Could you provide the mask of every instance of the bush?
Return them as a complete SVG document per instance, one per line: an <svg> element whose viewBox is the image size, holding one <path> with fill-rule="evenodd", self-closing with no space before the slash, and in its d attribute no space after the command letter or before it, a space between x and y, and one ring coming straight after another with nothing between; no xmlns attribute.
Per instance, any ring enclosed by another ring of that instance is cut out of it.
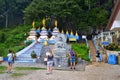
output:
<svg viewBox="0 0 120 80"><path fill-rule="evenodd" d="M28 46L34 41L30 40L25 42L26 46Z"/></svg>
<svg viewBox="0 0 120 80"><path fill-rule="evenodd" d="M114 50L114 51L119 49L118 45L114 44L116 43L112 43L105 47L107 50Z"/></svg>
<svg viewBox="0 0 120 80"><path fill-rule="evenodd" d="M88 58L89 52L88 53L89 50L86 45L87 44L72 44L72 48L76 53L78 58L85 59L83 60L89 61L89 56Z"/></svg>
<svg viewBox="0 0 120 80"><path fill-rule="evenodd" d="M8 53L8 51L5 47L7 46L4 44L0 44L0 56L1 56L5 57Z"/></svg>
<svg viewBox="0 0 120 80"><path fill-rule="evenodd" d="M4 43L6 39L5 34L3 31L1 34L0 32L0 42L3 43Z"/></svg>
<svg viewBox="0 0 120 80"><path fill-rule="evenodd" d="M30 25L21 25L23 26L19 25L21 26L11 27L10 27L6 29L1 29L0 32L0 55L4 57L6 57L8 53L8 50L11 49L16 53L17 52L24 48L26 45L21 45L22 41L23 43L24 41L27 37L28 36L27 33L28 31L29 33L30 27L31 29Z"/></svg>
<svg viewBox="0 0 120 80"><path fill-rule="evenodd" d="M35 52L36 51L32 51L31 56L33 58L37 58L37 56Z"/></svg>
<svg viewBox="0 0 120 80"><path fill-rule="evenodd" d="M11 49L15 52L17 52L25 48L23 47L25 46L15 46Z"/></svg>

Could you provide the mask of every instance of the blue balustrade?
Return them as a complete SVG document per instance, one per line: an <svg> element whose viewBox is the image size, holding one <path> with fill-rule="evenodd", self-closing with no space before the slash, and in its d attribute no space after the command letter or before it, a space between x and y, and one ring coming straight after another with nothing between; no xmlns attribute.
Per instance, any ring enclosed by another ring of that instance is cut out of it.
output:
<svg viewBox="0 0 120 80"><path fill-rule="evenodd" d="M36 30L36 33L40 33L42 31L40 30Z"/></svg>
<svg viewBox="0 0 120 80"><path fill-rule="evenodd" d="M66 34L68 39L69 39L70 35L68 34Z"/></svg>
<svg viewBox="0 0 120 80"><path fill-rule="evenodd" d="M55 44L55 40L48 40L48 44Z"/></svg>
<svg viewBox="0 0 120 80"><path fill-rule="evenodd" d="M40 42L43 43L45 42L45 39L40 39Z"/></svg>
<svg viewBox="0 0 120 80"><path fill-rule="evenodd" d="M102 54L100 52L100 61L102 61L103 57L102 59Z"/></svg>
<svg viewBox="0 0 120 80"><path fill-rule="evenodd" d="M4 61L8 61L8 57L4 57L3 60Z"/></svg>
<svg viewBox="0 0 120 80"><path fill-rule="evenodd" d="M97 46L97 44L95 40L92 40L94 45L97 51L98 49L99 51L99 46Z"/></svg>
<svg viewBox="0 0 120 80"><path fill-rule="evenodd" d="M48 33L52 33L52 31L51 30L47 30Z"/></svg>
<svg viewBox="0 0 120 80"><path fill-rule="evenodd" d="M73 35L69 35L68 39L70 40L68 41L77 41L76 36Z"/></svg>
<svg viewBox="0 0 120 80"><path fill-rule="evenodd" d="M75 36L78 42L79 38L80 40L79 36Z"/></svg>

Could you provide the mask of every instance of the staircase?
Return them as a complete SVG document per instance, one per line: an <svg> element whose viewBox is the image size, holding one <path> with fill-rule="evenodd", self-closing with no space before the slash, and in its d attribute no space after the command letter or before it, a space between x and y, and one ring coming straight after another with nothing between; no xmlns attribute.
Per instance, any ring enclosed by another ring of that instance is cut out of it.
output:
<svg viewBox="0 0 120 80"><path fill-rule="evenodd" d="M89 50L90 48L90 53L92 61L93 62L97 61L96 60L96 49L93 42L91 41L93 40L88 40Z"/></svg>
<svg viewBox="0 0 120 80"><path fill-rule="evenodd" d="M33 60L31 57L32 50L33 52L34 50L37 55L38 57L41 53L41 51L43 44L42 44L38 42L34 42L28 46L20 51L16 53L16 62L32 62Z"/></svg>

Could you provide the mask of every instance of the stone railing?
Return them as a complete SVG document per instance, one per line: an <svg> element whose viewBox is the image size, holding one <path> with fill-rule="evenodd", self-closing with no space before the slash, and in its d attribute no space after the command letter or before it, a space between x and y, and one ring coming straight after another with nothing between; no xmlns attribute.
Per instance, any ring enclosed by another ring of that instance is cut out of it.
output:
<svg viewBox="0 0 120 80"><path fill-rule="evenodd" d="M106 50L108 56L110 54L115 54L117 57L119 55L120 51L114 51Z"/></svg>
<svg viewBox="0 0 120 80"><path fill-rule="evenodd" d="M3 57L0 57L0 62L3 61Z"/></svg>
<svg viewBox="0 0 120 80"><path fill-rule="evenodd" d="M96 40L92 40L94 45L97 51L98 49L99 51L99 46L97 44Z"/></svg>

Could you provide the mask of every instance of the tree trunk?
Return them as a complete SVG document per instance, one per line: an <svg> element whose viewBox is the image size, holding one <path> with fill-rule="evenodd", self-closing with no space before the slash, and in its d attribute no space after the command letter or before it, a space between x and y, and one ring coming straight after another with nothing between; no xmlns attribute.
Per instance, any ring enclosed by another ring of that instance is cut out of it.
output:
<svg viewBox="0 0 120 80"><path fill-rule="evenodd" d="M7 29L8 25L8 12L6 15L6 21L5 26Z"/></svg>

